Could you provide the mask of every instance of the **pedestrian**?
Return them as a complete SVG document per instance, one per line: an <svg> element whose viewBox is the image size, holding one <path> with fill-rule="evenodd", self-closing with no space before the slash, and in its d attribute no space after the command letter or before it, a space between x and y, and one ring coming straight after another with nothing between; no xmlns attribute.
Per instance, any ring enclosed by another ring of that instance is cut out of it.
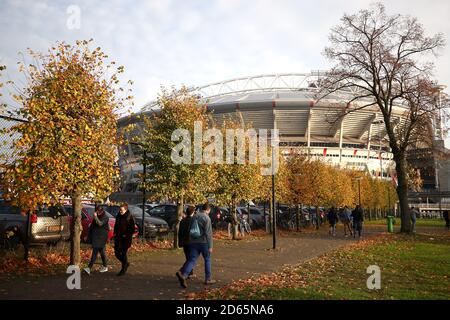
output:
<svg viewBox="0 0 450 320"><path fill-rule="evenodd" d="M329 210L328 214L328 218L330 226L330 229L329 234L333 236L336 236L336 226L338 219L337 211L336 210L334 206Z"/></svg>
<svg viewBox="0 0 450 320"><path fill-rule="evenodd" d="M364 218L363 216L363 212L360 206L358 204L355 209L353 211L351 215L351 216L353 220L353 237L356 238L356 232L358 232L358 236L360 240L362 237L362 227Z"/></svg>
<svg viewBox="0 0 450 320"><path fill-rule="evenodd" d="M123 276L127 272L129 265L127 253L132 243L132 239L135 229L135 221L133 216L128 209L128 203L122 203L119 209L119 213L116 218L114 229L114 237L115 245L114 249L116 258L120 261L122 266L120 272L116 275Z"/></svg>
<svg viewBox="0 0 450 320"><path fill-rule="evenodd" d="M179 246L183 248L184 253L185 257L185 263L189 260L190 252L189 248L190 236L190 229L192 218L194 214L195 210L195 206L188 206L187 210L186 210L184 218L180 221L179 231L178 236L178 240ZM192 270L189 275L188 279L194 275Z"/></svg>
<svg viewBox="0 0 450 320"><path fill-rule="evenodd" d="M352 228L352 221L351 210L347 207L349 206L344 206L343 213L342 211L342 216L341 220L344 226L344 236L347 237L347 229L351 237L353 235Z"/></svg>
<svg viewBox="0 0 450 320"><path fill-rule="evenodd" d="M213 244L211 220L209 214L211 210L210 205L207 203L203 205L202 210L194 215L190 224L189 251L189 259L185 262L180 271L177 272L176 275L183 289L187 287L186 279L193 269L201 253L203 257L205 266L205 279L204 283L207 285L215 283L217 281L212 280L211 265L211 254L213 251Z"/></svg>
<svg viewBox="0 0 450 320"><path fill-rule="evenodd" d="M102 207L97 206L93 216L93 220L89 228L88 235L88 240L91 244L92 248L92 253L90 261L88 265L84 270L89 276L92 268L96 261L99 252L102 260L102 267L100 270L101 274L108 271L106 254L106 244L108 239L108 235L110 230L109 219Z"/></svg>
<svg viewBox="0 0 450 320"><path fill-rule="evenodd" d="M415 207L412 207L410 211L411 227L411 232L414 233L415 233L415 227L417 218L420 214Z"/></svg>
<svg viewBox="0 0 450 320"><path fill-rule="evenodd" d="M449 230L450 228L450 222L449 211L447 210L446 209L443 213L443 217L446 223L446 229Z"/></svg>

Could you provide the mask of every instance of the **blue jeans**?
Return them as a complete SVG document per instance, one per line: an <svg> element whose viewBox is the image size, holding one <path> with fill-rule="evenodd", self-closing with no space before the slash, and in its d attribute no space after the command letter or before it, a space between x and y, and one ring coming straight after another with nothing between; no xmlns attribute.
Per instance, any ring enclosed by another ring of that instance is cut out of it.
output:
<svg viewBox="0 0 450 320"><path fill-rule="evenodd" d="M97 259L98 253L100 253L103 265L105 268L107 265L106 252L105 247L99 248L95 248L95 246L92 250L92 254L90 262L88 266L90 268L92 268L95 263L96 259Z"/></svg>
<svg viewBox="0 0 450 320"><path fill-rule="evenodd" d="M192 271L196 264L200 254L203 256L205 263L205 280L211 280L211 257L209 251L208 244L204 243L193 243L188 245L189 247L189 259L186 261L181 269L181 273L186 279Z"/></svg>

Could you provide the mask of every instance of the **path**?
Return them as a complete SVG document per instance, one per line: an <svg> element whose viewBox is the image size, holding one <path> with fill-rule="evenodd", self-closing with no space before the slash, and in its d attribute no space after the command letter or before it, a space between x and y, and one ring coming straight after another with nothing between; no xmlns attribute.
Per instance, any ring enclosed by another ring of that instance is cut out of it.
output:
<svg viewBox="0 0 450 320"><path fill-rule="evenodd" d="M204 286L202 282L203 270L203 261L198 265L195 270L199 277L189 281L189 288L185 290L181 289L174 274L184 261L184 256L181 251L163 250L134 255L130 257L131 266L127 275L123 277L116 277L119 266L114 258L110 256L112 270L106 274L94 273L90 276L83 274L81 284L82 290L68 290L66 286L66 275L35 277L7 277L0 275L0 299L152 299L183 299L187 292L203 290ZM297 264L349 243L356 240L339 235L335 238L331 238L322 231L320 234L308 233L292 234L278 238L276 251L270 250L272 246L272 238L268 236L260 238L238 241L216 241L213 256L213 276L218 282L215 287L225 285L233 280L250 277L256 274L271 272L281 269L284 265ZM381 229L371 228L367 233L377 233ZM340 235L343 229L338 229Z"/></svg>

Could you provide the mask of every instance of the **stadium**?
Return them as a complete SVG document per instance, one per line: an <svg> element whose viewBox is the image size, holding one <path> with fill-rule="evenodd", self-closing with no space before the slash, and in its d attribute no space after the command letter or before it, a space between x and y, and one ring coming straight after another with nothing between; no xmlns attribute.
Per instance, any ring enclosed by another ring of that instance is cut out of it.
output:
<svg viewBox="0 0 450 320"><path fill-rule="evenodd" d="M382 117L376 106L358 110L357 105L348 107L347 102L351 100L352 92L338 92L316 101L318 90L317 82L324 73L320 71L300 74L279 74L252 76L233 79L193 88L192 92L199 95L217 123L221 123L223 117L238 112L245 123L251 123L255 129L278 129L280 134L280 149L286 154L292 149L301 149L312 157L321 159L332 165L369 172L372 176L390 179L394 166ZM122 191L134 192L138 182L137 173L141 171L139 147L129 143L119 162L125 185ZM125 117L119 120L119 129L131 123L136 123L135 130L126 137L129 142L134 134L140 134L139 117ZM395 107L393 111L395 124L405 122L403 107ZM148 114L159 108L155 102L150 102L143 107L141 113ZM349 112L353 107L355 111Z"/></svg>

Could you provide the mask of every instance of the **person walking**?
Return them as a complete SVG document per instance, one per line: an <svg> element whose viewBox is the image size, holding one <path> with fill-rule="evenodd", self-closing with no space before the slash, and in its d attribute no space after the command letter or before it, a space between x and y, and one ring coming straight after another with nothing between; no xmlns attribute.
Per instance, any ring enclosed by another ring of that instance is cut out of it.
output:
<svg viewBox="0 0 450 320"><path fill-rule="evenodd" d="M108 234L110 230L109 219L106 214L104 210L99 206L97 206L93 216L93 220L89 228L88 240L91 244L92 248L92 253L90 261L88 265L84 270L89 276L91 274L91 270L96 261L99 252L101 257L103 266L100 270L101 274L108 271L106 254L106 245L108 238Z"/></svg>
<svg viewBox="0 0 450 320"><path fill-rule="evenodd" d="M122 267L120 271L117 275L121 276L125 275L128 269L129 265L127 253L132 243L132 239L135 229L135 221L133 216L128 209L128 203L124 203L120 206L119 213L116 218L114 229L114 238L115 244L114 248L116 257L121 263Z"/></svg>
<svg viewBox="0 0 450 320"><path fill-rule="evenodd" d="M184 253L185 257L185 264L189 259L190 253L190 249L189 245L190 241L190 229L193 216L195 211L195 207L193 206L188 206L187 210L186 211L185 216L180 222L178 237L178 242L179 246L183 248ZM193 270L188 274L188 279L194 275ZM180 267L180 271L182 270Z"/></svg>
<svg viewBox="0 0 450 320"><path fill-rule="evenodd" d="M213 251L213 243L211 219L210 219L209 214L211 209L209 204L207 203L203 205L202 210L193 216L190 226L189 249L189 259L185 262L180 271L177 272L176 275L182 287L187 289L187 278L193 269L201 253L202 257L203 255L205 266L205 279L204 283L207 285L215 283L217 281L212 280L211 265L211 254Z"/></svg>
<svg viewBox="0 0 450 320"><path fill-rule="evenodd" d="M344 226L344 236L347 237L347 229L351 237L353 235L352 226L352 221L351 210L347 207L349 206L345 206L343 211L342 214L342 218L341 220Z"/></svg>
<svg viewBox="0 0 450 320"><path fill-rule="evenodd" d="M353 211L351 215L353 219L353 237L356 238L356 232L358 232L358 236L360 240L362 237L362 227L364 218L362 209L361 208L358 204L355 209Z"/></svg>
<svg viewBox="0 0 450 320"><path fill-rule="evenodd" d="M416 208L414 207L412 207L410 211L411 227L411 232L414 233L415 233L415 227L417 219L417 218L420 214Z"/></svg>
<svg viewBox="0 0 450 320"><path fill-rule="evenodd" d="M336 226L338 219L337 211L336 210L334 206L329 210L328 215L328 220L330 225L330 229L329 234L333 236L336 236Z"/></svg>
<svg viewBox="0 0 450 320"><path fill-rule="evenodd" d="M446 209L443 213L443 217L445 221L446 225L447 226L445 226L447 230L450 230L450 222L449 211L447 210Z"/></svg>

